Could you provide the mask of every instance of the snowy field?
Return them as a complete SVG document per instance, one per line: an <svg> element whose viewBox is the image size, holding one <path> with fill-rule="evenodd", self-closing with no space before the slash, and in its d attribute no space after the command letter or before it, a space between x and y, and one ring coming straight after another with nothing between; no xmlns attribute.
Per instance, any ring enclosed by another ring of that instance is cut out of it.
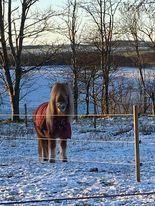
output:
<svg viewBox="0 0 155 206"><path fill-rule="evenodd" d="M22 80L21 87L22 87L21 92L20 110L23 112L24 104L26 104L29 109L29 113L31 113L32 109L33 109L40 104L49 100L51 88L54 83L57 82L70 82L71 80L71 71L70 67L66 66L53 66L51 67L43 67L39 70L30 72L29 75L24 76ZM10 113L10 107L9 98L6 93L2 97L2 105L0 109L0 113L4 113L4 110L6 113ZM0 91L2 94L1 89L1 84L0 87Z"/></svg>
<svg viewBox="0 0 155 206"><path fill-rule="evenodd" d="M70 67L62 65L62 66L43 67L39 70L34 72L32 71L28 76L24 76L22 83L21 95L20 108L21 113L24 113L24 105L26 104L28 108L28 112L31 114L32 110L37 106L43 102L45 102L49 100L50 93L53 83L58 82L66 82L71 83L72 79L72 71ZM123 67L114 72L110 75L111 81L115 83L115 88L117 88L120 81L121 80L123 87L125 91L127 85L129 84L133 86L137 89L139 85L139 70L135 68L131 67ZM2 98L2 104L0 108L0 113L11 113L10 108L9 98L8 98L6 93L4 93L4 95ZM148 68L144 70L145 75L145 79L152 79L153 82L155 78L155 68ZM82 114L86 111L86 104L83 100L86 96L82 94L79 94L79 101L80 99L79 108L79 113ZM102 81L100 77L97 81L98 86L98 90L100 90L101 85ZM90 112L93 112L93 109L91 109L91 104L90 106ZM1 84L0 87L0 93L2 93L3 95L3 92L1 92ZM136 95L134 91L134 96Z"/></svg>
<svg viewBox="0 0 155 206"><path fill-rule="evenodd" d="M36 136L31 122L29 122L27 130L24 124L16 125L18 124L0 124L1 136L0 143L1 147L0 154L0 205L5 205L1 203L13 201L28 201L78 197L105 195L144 193L151 192L155 192L155 119L146 117L140 118L140 138L142 142L140 145L140 152L142 165L141 168L141 182L137 183L135 179L133 125L132 117L114 118L106 119L98 119L96 131L89 119L81 119L77 124L73 123L73 134L72 139L68 141L68 163L63 163L59 161L59 147L57 147L57 159L56 163L42 163L38 161ZM56 206L61 205L94 206L107 205L149 205L153 206L155 202L155 194L152 195L99 198L80 200L69 200L49 202L42 202L34 203L30 202L26 204L21 203L18 205L52 205Z"/></svg>

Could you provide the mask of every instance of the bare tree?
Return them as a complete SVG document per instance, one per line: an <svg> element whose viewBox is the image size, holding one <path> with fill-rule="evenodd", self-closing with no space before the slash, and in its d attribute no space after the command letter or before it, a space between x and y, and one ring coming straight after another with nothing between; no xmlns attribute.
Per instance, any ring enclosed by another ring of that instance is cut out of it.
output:
<svg viewBox="0 0 155 206"><path fill-rule="evenodd" d="M155 2L153 1L146 0L141 6L142 15L146 17L145 18L143 21L143 25L140 29L140 32L144 35L145 39L149 40L149 42L148 46L150 49L150 51L155 51ZM152 112L154 116L155 114L155 87L154 74L150 74L150 78L149 79L147 78L144 85L145 90L149 98L151 99L152 103Z"/></svg>
<svg viewBox="0 0 155 206"><path fill-rule="evenodd" d="M87 116L90 112L90 110L91 96L95 97L91 94L93 93L92 89L95 83L95 76L97 71L96 70L95 66L85 66L81 68L81 71L79 75L79 82L81 82L83 86L81 91L79 92L82 93L82 91L85 96L86 110L86 114ZM95 87L94 90L95 92ZM93 103L94 105L94 102Z"/></svg>
<svg viewBox="0 0 155 206"><path fill-rule="evenodd" d="M95 40L94 42L97 47L100 54L100 62L103 79L102 87L101 102L102 113L109 113L109 77L110 71L112 67L111 55L112 53L112 43L115 27L114 28L115 20L115 15L118 8L118 6L120 2L115 2L111 0L96 0L94 1L88 1L82 6L85 10L91 17L94 23L95 27L94 26L96 35Z"/></svg>
<svg viewBox="0 0 155 206"><path fill-rule="evenodd" d="M38 12L30 13L31 8L38 0L23 0L19 1L19 6L15 7L13 0L4 1L6 0L0 0L0 41L2 49L0 50L1 66L3 70L4 74L4 83L10 98L12 113L13 121L19 121L19 111L20 89L21 80L23 73L23 68L21 62L22 53L23 47L23 43L26 38L36 38L43 32L48 28L49 30L48 20L54 15L50 8L46 13L40 14ZM12 58L12 63L11 61Z"/></svg>
<svg viewBox="0 0 155 206"><path fill-rule="evenodd" d="M153 9L149 7L149 13L148 12L148 4L150 7L151 2L147 1L137 1L133 3L124 3L124 6L122 6L121 11L123 18L123 28L124 32L129 39L131 39L131 44L134 49L136 55L135 56L135 65L139 70L140 75L141 91L138 91L143 94L143 113L147 113L146 112L148 108L148 103L147 98L151 98L153 106L154 104L154 98L155 94L153 88L151 92L148 82L148 78L145 78L144 66L143 66L145 62L143 56L142 57L141 46L142 42L146 42L149 40L148 48L150 45L150 49L154 48L155 43L153 39L155 26L154 28L154 23L155 12L154 15L151 11ZM147 17L148 14L148 19Z"/></svg>
<svg viewBox="0 0 155 206"><path fill-rule="evenodd" d="M66 37L69 41L71 52L71 63L70 61L72 71L73 73L73 86L74 104L74 111L76 119L77 119L78 109L78 77L79 69L77 61L78 49L80 44L81 32L82 34L81 25L81 20L78 13L79 11L79 1L77 0L67 0L66 6L65 7L62 13L62 15L61 19L63 23L61 25L59 29L59 32Z"/></svg>

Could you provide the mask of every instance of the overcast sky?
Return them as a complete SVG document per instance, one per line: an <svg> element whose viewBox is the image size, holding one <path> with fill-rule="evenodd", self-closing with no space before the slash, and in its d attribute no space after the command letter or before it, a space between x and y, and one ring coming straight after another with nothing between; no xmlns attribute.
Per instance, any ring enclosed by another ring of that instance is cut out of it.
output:
<svg viewBox="0 0 155 206"><path fill-rule="evenodd" d="M52 6L50 7L54 9L56 8L58 9L63 7L67 1L68 0L39 0L36 4L36 6L40 8L41 9L45 9L49 7L50 6ZM58 34L54 33L50 33L50 37L48 34L45 38L47 42L48 43L50 44L51 42L60 43L62 38L62 41L64 41L64 37ZM34 7L35 9L35 6Z"/></svg>
<svg viewBox="0 0 155 206"><path fill-rule="evenodd" d="M25 39L24 43L25 45L30 44L47 44L45 43L49 44L56 43L58 44L63 42L64 40L65 42L64 36L60 35L57 33L52 33L48 34L44 34L35 41L33 41L30 39ZM50 6L51 6L51 9L59 9L63 8L63 7L67 1L68 0L37 0L39 1L35 3L31 8L32 12L34 10L44 10ZM14 0L14 5L16 8L17 4L18 6L20 1L19 0Z"/></svg>
<svg viewBox="0 0 155 206"><path fill-rule="evenodd" d="M39 6L41 8L45 8L51 5L51 6L58 7L65 4L66 0L39 0L37 4L37 6Z"/></svg>

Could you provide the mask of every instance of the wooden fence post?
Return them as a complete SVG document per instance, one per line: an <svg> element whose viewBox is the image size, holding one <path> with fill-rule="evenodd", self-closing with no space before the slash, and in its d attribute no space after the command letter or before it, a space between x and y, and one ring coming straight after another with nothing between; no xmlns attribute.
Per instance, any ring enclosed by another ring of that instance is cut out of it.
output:
<svg viewBox="0 0 155 206"><path fill-rule="evenodd" d="M28 105L24 104L25 116L25 121L26 129L28 125L27 116L27 106Z"/></svg>
<svg viewBox="0 0 155 206"><path fill-rule="evenodd" d="M137 182L140 182L140 159L139 144L139 135L138 120L138 109L137 105L134 105L133 108L133 112L134 128L134 141L135 157L135 166L136 178Z"/></svg>
<svg viewBox="0 0 155 206"><path fill-rule="evenodd" d="M96 116L94 114L93 123L95 130L96 128Z"/></svg>

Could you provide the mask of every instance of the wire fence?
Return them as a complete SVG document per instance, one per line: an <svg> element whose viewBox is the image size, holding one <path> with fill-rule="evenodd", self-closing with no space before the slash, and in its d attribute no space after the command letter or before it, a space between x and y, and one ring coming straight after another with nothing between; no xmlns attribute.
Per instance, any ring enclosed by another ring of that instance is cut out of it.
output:
<svg viewBox="0 0 155 206"><path fill-rule="evenodd" d="M93 199L114 198L123 197L140 196L144 196L155 195L155 191L151 191L149 192L138 192L126 194L127 193L111 194L107 194L93 195L85 196L65 197L59 197L57 198L49 197L46 199L39 199L20 201L2 201L1 200L0 205L9 205L18 204L16 205L24 204L43 203L47 203L61 201L59 202L67 201L80 200ZM75 159L70 159L69 162L78 163L94 163L99 164L118 165L131 166L135 166L135 162L134 161L130 162L119 162L117 161L115 162L95 160L77 159L73 158ZM73 139L69 140L66 140L73 143L81 143L86 144L84 143L101 144L129 144L135 144L135 141L127 141L117 140L113 141L105 140L78 140ZM120 117L129 117L134 115L132 114L110 114L106 115L77 115L81 118L101 118ZM22 156L12 156L8 158L13 159L17 159L21 158L26 159L38 159L37 157L27 156L26 157L21 155ZM39 139L37 138L32 138L27 136L27 138L22 138L17 136L12 139L28 140L33 141ZM1 140L0 145L2 144L4 140L9 140L10 135L1 135ZM143 162L142 165L145 164L152 164L155 160L155 159L150 160L152 161ZM141 141L141 143L153 145L155 142L151 142ZM1 117L1 115L6 116L10 116L12 115L4 114L0 114ZM32 117L32 115L25 115L28 117ZM61 161L61 159L56 159L56 161ZM44 140L47 138L42 138L40 139ZM24 117L26 116L24 115L19 115ZM48 176L47 172L45 175Z"/></svg>
<svg viewBox="0 0 155 206"><path fill-rule="evenodd" d="M104 143L114 143L119 144L117 143L124 144L134 144L134 141L130 141L126 140L122 141L123 140L112 140L114 141L110 140L112 141L106 140L82 140L78 139L80 140L74 139L63 139L63 142L64 141L75 143L93 143L97 144ZM37 138L27 137L29 136L25 137L22 137L18 136L11 138L10 137L12 136L8 135L0 135L0 139L1 138L3 139L0 141L6 140L10 141L11 140L28 140L32 141L43 140L47 140L46 136L45 138L41 138L35 137ZM50 138L51 142L52 140L54 141L58 141L62 140L61 138L58 138L54 139ZM155 144L153 143L147 143L150 144Z"/></svg>
<svg viewBox="0 0 155 206"><path fill-rule="evenodd" d="M112 165L116 165L129 166L133 166L133 167L135 166L135 162L133 161L128 162L116 161L115 159L115 163L113 159L113 161L102 161L99 159L97 160L93 159L95 160L84 159L83 157L81 161L81 159L71 158L68 160L68 163L83 163L81 164L88 163L101 164ZM0 159L2 159L7 160L5 159L13 160L17 160L17 164L18 163L20 159L27 160L38 160L38 156L34 155L35 156L30 156L26 155L24 156L20 155L12 156L14 155L8 157L4 156L6 157L0 157ZM152 164L150 165L154 165L155 163L155 159L151 159L150 161L142 161L140 166ZM57 162L61 162L64 160L62 159L56 159L55 157L55 161ZM13 161L14 163L16 162L14 161ZM43 163L45 162L40 162Z"/></svg>
<svg viewBox="0 0 155 206"><path fill-rule="evenodd" d="M136 165L135 164L134 162L127 163L119 162L109 161L105 162L107 161L96 160L92 160L82 159L83 160L79 159L71 158L70 160L69 158L69 163L91 163L102 164L117 165L132 166ZM9 158L9 159L13 159L18 160L22 158L25 159L34 160L38 160L38 159L37 155L36 157L28 156L12 156L10 157ZM56 162L63 161L63 159L59 158L61 159L55 159ZM7 157L4 157L4 159L7 159Z"/></svg>
<svg viewBox="0 0 155 206"><path fill-rule="evenodd" d="M73 115L65 114L65 116L69 116L83 118L95 118L93 117L100 118L104 118L119 117L131 117L134 115L131 113L118 113L116 114L81 114L75 115L75 114ZM0 113L0 117L12 117L12 114L8 113ZM143 116L151 117L155 117L155 115L147 114L139 114L141 113L137 114L142 117ZM13 116L25 117L25 114L13 114ZM28 114L27 112L26 116L29 117L33 117L33 114ZM54 117L61 116L59 115L55 115L57 114L51 116ZM36 115L39 116L45 116L43 115Z"/></svg>
<svg viewBox="0 0 155 206"><path fill-rule="evenodd" d="M97 144L104 143L110 144L112 143L119 144L117 143L122 144L135 144L135 142L133 141L123 140L125 141L119 140L113 140L115 141L109 140L111 141L107 140L79 140L73 139L69 139L67 140L66 141L76 143L93 143ZM124 117L133 116L133 114L104 114L94 115L90 114L92 115L77 115L80 117L93 117L102 118L119 117ZM27 136L27 138L24 137L24 138L20 136L21 137L17 136L13 136L13 139L28 140L32 141L40 139L45 140L47 140L47 138L32 138ZM2 144L4 140L10 140L11 133L8 137L8 135L1 135L1 140L0 144ZM145 141L144 144L148 144L153 145L155 144L154 142L150 142L150 143ZM0 114L1 115L6 116L11 114ZM25 115L31 117L34 115L30 114L32 115ZM143 143L140 139L139 143ZM24 117L26 116L24 115L20 115ZM67 115L70 116L75 116L73 115ZM52 140L56 140L54 139L49 139ZM55 115L53 116L57 116L59 115ZM43 115L38 115L41 116ZM57 140L59 140L58 138ZM64 140L62 140L64 141L66 140Z"/></svg>
<svg viewBox="0 0 155 206"><path fill-rule="evenodd" d="M127 193L113 194L104 194L88 196L83 196L79 197L81 196L75 197L64 197L56 198L50 197L46 199L27 200L25 201L10 201L0 202L0 205L12 205L17 204L15 205L25 204L42 203L59 202L67 201L80 200L97 199L113 198L124 197L140 196L144 196L155 195L155 191L150 191L152 192L145 192L133 193L125 194Z"/></svg>

